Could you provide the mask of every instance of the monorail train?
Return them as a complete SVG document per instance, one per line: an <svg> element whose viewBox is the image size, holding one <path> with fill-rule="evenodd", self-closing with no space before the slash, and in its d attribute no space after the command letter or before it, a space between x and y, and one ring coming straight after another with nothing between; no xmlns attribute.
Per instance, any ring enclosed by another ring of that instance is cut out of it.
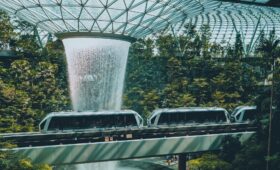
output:
<svg viewBox="0 0 280 170"><path fill-rule="evenodd" d="M230 116L228 112L225 109L216 107L185 107L187 108L182 108L162 109L158 109L153 111L152 115L148 118L147 122L148 126L152 127L165 126L187 125L194 124L198 124L223 123L230 123Z"/></svg>
<svg viewBox="0 0 280 170"><path fill-rule="evenodd" d="M236 108L235 108L231 115L232 119L233 117L234 122L238 123L247 122L251 122L255 120L256 120L257 116L257 107L255 106L240 106Z"/></svg>
<svg viewBox="0 0 280 170"><path fill-rule="evenodd" d="M141 116L136 112L132 110L123 110L119 111L101 111L95 112L91 111L77 112L54 112L49 114L40 122L39 127L40 132L48 132L69 131L82 130L103 129L126 128L139 128L143 126L143 120Z"/></svg>

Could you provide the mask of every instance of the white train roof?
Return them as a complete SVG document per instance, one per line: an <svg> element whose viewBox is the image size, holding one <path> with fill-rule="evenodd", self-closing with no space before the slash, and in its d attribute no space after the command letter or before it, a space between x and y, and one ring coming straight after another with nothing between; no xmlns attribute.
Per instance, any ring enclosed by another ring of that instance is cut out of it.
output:
<svg viewBox="0 0 280 170"><path fill-rule="evenodd" d="M240 112L238 111L249 110L253 110L257 109L257 106L239 106L235 108L231 114L231 115L235 115L236 114Z"/></svg>
<svg viewBox="0 0 280 170"><path fill-rule="evenodd" d="M167 108L157 109L152 112L152 116L150 117L153 117L159 114L164 113L179 113L192 112L209 111L222 111L227 113L226 109L218 107L183 107L179 108Z"/></svg>
<svg viewBox="0 0 280 170"><path fill-rule="evenodd" d="M136 112L132 110L108 110L106 111L90 111L76 112L72 111L62 112L54 112L47 114L47 116L40 122L42 122L52 117L69 117L84 116L88 116L97 115L95 116L102 115L122 115L131 114L139 116L140 115Z"/></svg>
<svg viewBox="0 0 280 170"><path fill-rule="evenodd" d="M76 112L72 111L66 112L53 112L48 114L47 116L57 116L61 117L66 116L82 116L99 115L110 115L114 114L118 115L123 114L138 114L138 113L132 110L108 110L104 111L88 111Z"/></svg>

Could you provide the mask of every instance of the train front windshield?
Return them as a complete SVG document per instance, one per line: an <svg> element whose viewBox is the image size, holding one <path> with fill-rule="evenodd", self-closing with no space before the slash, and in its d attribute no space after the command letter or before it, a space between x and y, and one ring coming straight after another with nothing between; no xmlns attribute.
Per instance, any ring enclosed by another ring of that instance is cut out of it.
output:
<svg viewBox="0 0 280 170"><path fill-rule="evenodd" d="M42 121L44 122L41 122L39 126L40 130L44 130L45 124L46 124L46 120Z"/></svg>
<svg viewBox="0 0 280 170"><path fill-rule="evenodd" d="M133 126L138 126L137 122L134 115L132 114L121 114L117 115L100 115L80 116L72 116L54 117L51 119L48 130L50 131L57 130L62 130L83 129L104 128L120 127Z"/></svg>
<svg viewBox="0 0 280 170"><path fill-rule="evenodd" d="M226 122L226 116L224 111L187 111L185 112L165 112L161 113L158 123L158 125L177 124L200 123L208 123L206 122L213 123L217 123Z"/></svg>
<svg viewBox="0 0 280 170"><path fill-rule="evenodd" d="M255 109L251 109L249 110L245 110L244 113L243 119L244 121L248 120L251 121L256 119L257 115L257 110Z"/></svg>

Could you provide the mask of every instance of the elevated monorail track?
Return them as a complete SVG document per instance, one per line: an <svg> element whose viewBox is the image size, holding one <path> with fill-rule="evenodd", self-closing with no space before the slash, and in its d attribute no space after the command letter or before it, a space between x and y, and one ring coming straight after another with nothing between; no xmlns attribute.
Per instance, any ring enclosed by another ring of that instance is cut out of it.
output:
<svg viewBox="0 0 280 170"><path fill-rule="evenodd" d="M257 128L255 125L244 123L236 123L234 124L216 124L184 126L178 126L178 125L162 127L153 127L133 128L135 129L128 128L110 129L88 130L80 130L70 131L72 130L59 131L51 133L42 133L38 132L28 133L16 133L0 134L0 142L10 142L17 145L17 147L25 147L57 145L62 145L84 143L88 143L118 141L122 141L140 139L169 138L170 137L193 136L211 134L220 134L242 132L253 132L257 130Z"/></svg>

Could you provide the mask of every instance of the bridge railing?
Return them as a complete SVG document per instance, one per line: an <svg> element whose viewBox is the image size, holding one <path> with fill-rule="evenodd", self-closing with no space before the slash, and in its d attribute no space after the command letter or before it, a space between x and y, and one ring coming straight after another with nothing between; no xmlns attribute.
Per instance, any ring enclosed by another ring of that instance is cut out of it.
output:
<svg viewBox="0 0 280 170"><path fill-rule="evenodd" d="M88 130L64 131L60 131L49 133L41 133L37 132L33 133L20 133L0 134L0 142L11 141L19 147L36 146L43 146L65 144L90 143L100 142L121 141L140 139L144 139L165 138L170 137L189 136L193 136L209 134L235 133L238 132L253 132L257 130L257 128L255 125L246 123L236 123L234 124L224 124L187 126L176 126L154 127L148 127L129 129L131 128L106 129Z"/></svg>

